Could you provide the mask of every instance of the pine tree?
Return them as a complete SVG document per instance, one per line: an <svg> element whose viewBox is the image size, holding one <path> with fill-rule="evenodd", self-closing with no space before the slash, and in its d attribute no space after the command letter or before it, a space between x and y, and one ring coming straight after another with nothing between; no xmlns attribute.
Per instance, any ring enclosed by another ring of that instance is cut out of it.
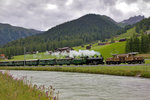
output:
<svg viewBox="0 0 150 100"><path fill-rule="evenodd" d="M148 50L149 46L149 42L148 35L146 34L142 34L141 39L141 45L140 49L141 47L141 52L144 53L146 53Z"/></svg>
<svg viewBox="0 0 150 100"><path fill-rule="evenodd" d="M139 41L138 37L134 37L133 44L134 47L133 51L135 52L139 52L140 50L140 39Z"/></svg>
<svg viewBox="0 0 150 100"><path fill-rule="evenodd" d="M127 40L126 44L126 48L124 49L126 49L126 53L129 53L131 51L130 44L130 40Z"/></svg>

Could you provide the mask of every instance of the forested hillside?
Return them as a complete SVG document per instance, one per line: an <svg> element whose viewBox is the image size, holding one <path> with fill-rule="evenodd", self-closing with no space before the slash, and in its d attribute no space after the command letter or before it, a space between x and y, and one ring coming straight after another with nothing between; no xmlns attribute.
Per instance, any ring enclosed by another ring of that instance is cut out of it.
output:
<svg viewBox="0 0 150 100"><path fill-rule="evenodd" d="M106 16L97 15L93 14L88 14L78 19L68 22L62 24L57 26L50 29L46 32L45 33L34 36L31 36L24 39L20 39L9 43L2 48L1 47L1 51L7 55L18 55L23 54L23 48L26 47L26 51L34 51L38 50L39 51L54 50L55 48L69 46L69 47L78 46L84 44L89 43L93 41L99 40L103 41L107 38L109 38L114 35L118 33L117 32L120 28L115 21L114 21L110 18Z"/></svg>
<svg viewBox="0 0 150 100"><path fill-rule="evenodd" d="M134 35L127 41L126 48L126 52L136 52L145 53L149 52L150 48L150 34L146 32L150 30L150 18L148 18L141 21L142 22L137 23L135 27L137 28L135 29L138 34L139 32L140 37L136 36L138 35Z"/></svg>
<svg viewBox="0 0 150 100"><path fill-rule="evenodd" d="M147 18L143 20L138 23L137 22L136 29L137 34L138 33L142 33L148 30L150 30L150 17L148 18Z"/></svg>
<svg viewBox="0 0 150 100"><path fill-rule="evenodd" d="M19 27L12 26L8 24L1 24L0 22L0 45L2 45L14 40L16 40L20 38L22 38L33 35L40 33L42 32L35 30L31 29L27 29Z"/></svg>

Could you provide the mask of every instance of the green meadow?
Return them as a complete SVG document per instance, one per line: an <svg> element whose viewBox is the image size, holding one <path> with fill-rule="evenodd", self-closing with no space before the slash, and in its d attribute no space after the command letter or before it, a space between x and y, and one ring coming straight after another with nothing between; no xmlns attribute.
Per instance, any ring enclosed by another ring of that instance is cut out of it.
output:
<svg viewBox="0 0 150 100"><path fill-rule="evenodd" d="M115 37L114 36L114 40L119 40L123 38L129 38L133 36L135 34L137 34L135 30L135 27L132 28L128 30L127 31L127 32Z"/></svg>
<svg viewBox="0 0 150 100"><path fill-rule="evenodd" d="M120 54L125 53L125 48L126 42L116 42L118 43L107 44L109 45L105 45L101 46L97 44L99 43L95 44L93 44L91 50L93 50L101 53L102 55L105 59L112 56L112 54ZM75 50L85 50L85 46L83 49L80 45L79 47L74 47Z"/></svg>
<svg viewBox="0 0 150 100"><path fill-rule="evenodd" d="M41 52L43 53L31 54L27 54L24 56L24 55L14 56L14 58L10 60L24 60L24 57L25 57L26 60L35 59L48 59L52 58L50 59L56 58L58 57L50 55L45 52Z"/></svg>
<svg viewBox="0 0 150 100"><path fill-rule="evenodd" d="M99 74L115 75L122 76L128 76L141 77L150 78L150 66L148 65L140 65L138 66L101 66L93 67L95 66L89 67L0 67L1 70L26 70L41 71L53 71L68 72L75 72L84 73Z"/></svg>
<svg viewBox="0 0 150 100"><path fill-rule="evenodd" d="M2 74L2 72L0 72L0 100L46 100L47 98L45 92L43 92L37 89L26 84L24 84L23 80L15 79L10 75L6 73Z"/></svg>

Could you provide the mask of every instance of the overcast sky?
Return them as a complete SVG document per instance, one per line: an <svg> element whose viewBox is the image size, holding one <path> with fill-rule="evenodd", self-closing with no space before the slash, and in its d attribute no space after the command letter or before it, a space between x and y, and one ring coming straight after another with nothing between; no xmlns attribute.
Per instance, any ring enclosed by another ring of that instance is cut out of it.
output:
<svg viewBox="0 0 150 100"><path fill-rule="evenodd" d="M150 15L150 0L0 0L0 23L8 23L13 25L18 26L40 30L46 30L54 26L62 23L68 21L75 19L89 13L93 13L110 16L112 18L116 21L121 21L135 15L144 15L145 17L149 17Z"/></svg>

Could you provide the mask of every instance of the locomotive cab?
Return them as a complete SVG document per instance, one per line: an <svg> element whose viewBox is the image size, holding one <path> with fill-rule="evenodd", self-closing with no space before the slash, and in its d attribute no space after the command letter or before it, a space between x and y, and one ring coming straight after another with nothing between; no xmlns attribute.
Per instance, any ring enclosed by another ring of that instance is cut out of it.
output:
<svg viewBox="0 0 150 100"><path fill-rule="evenodd" d="M103 57L101 56L97 56L95 57L87 58L87 60L86 64L91 65L93 65L104 64L103 59Z"/></svg>

